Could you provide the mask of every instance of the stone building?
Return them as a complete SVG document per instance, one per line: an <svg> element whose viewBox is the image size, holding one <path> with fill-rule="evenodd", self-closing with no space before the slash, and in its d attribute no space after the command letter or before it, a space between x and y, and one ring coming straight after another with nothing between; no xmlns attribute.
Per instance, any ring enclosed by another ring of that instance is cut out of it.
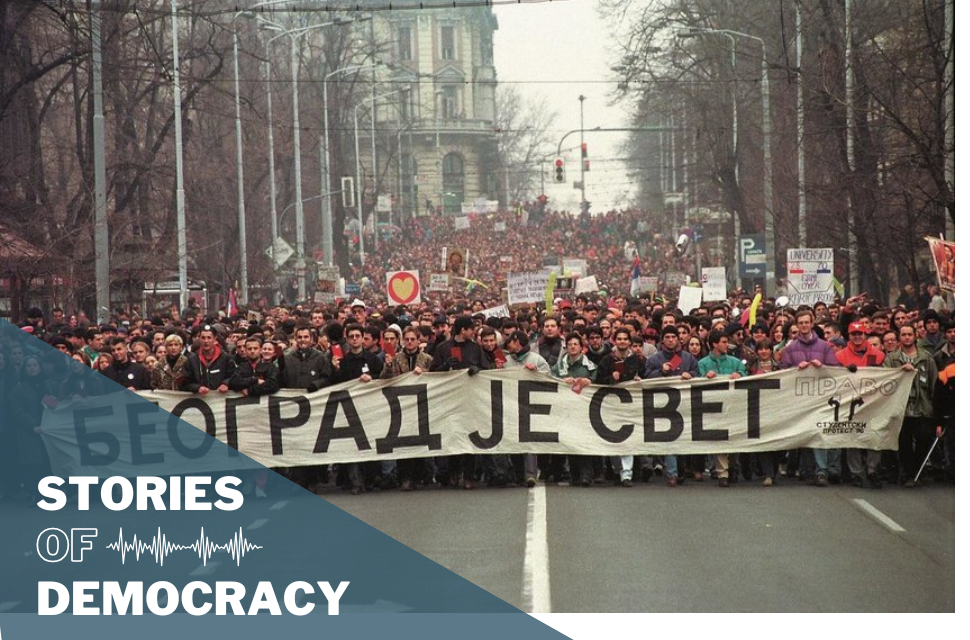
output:
<svg viewBox="0 0 970 640"><path fill-rule="evenodd" d="M496 105L496 75L493 57L493 33L499 25L489 6L461 8L376 11L374 17L374 35L382 60L389 64L377 71L382 94L410 87L378 101L377 129L379 191L388 194L402 194L394 212L423 215L436 211L459 214L463 203L498 199L498 147L495 127ZM362 165L371 167L369 135L361 140Z"/></svg>

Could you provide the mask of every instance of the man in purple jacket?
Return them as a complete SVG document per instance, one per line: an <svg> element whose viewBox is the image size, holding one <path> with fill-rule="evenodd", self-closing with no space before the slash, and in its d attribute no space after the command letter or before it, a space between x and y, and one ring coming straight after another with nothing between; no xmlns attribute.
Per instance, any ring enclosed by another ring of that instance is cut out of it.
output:
<svg viewBox="0 0 970 640"><path fill-rule="evenodd" d="M817 368L823 366L840 366L833 348L814 332L815 315L811 309L802 309L795 314L795 321L798 333L795 340L791 341L783 350L780 367L805 369L811 366ZM825 487L828 483L829 469L838 474L841 458L841 450L811 449L803 449L800 458L800 475L810 484Z"/></svg>

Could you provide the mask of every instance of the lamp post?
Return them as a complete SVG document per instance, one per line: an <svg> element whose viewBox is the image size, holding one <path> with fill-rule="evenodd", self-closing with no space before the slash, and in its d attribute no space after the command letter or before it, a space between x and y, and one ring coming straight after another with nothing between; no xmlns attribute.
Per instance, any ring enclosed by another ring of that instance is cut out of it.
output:
<svg viewBox="0 0 970 640"><path fill-rule="evenodd" d="M310 31L335 25L348 24L354 20L347 18L340 18L329 22L291 29L287 29L260 16L259 20L269 28L281 32L268 40L266 46L268 51L269 45L278 38L285 36L290 37L291 61L291 84L293 108L295 192L296 212L296 251L298 286L298 298L305 301L307 294L304 213L303 207L302 186L301 135L300 131L298 78L299 62L298 39Z"/></svg>
<svg viewBox="0 0 970 640"><path fill-rule="evenodd" d="M770 85L769 81L766 43L762 38L745 33L729 30L692 28L678 33L678 37L692 37L698 33L718 33L756 41L761 47L762 52L761 69L762 116L763 142L763 162L764 166L763 181L765 247L766 266L766 296L773 293L771 285L775 277L775 236L773 212L773 174L771 150L771 130ZM735 157L735 168L737 162Z"/></svg>
<svg viewBox="0 0 970 640"><path fill-rule="evenodd" d="M94 112L92 121L95 217L94 232L94 247L96 296L97 310L95 315L98 322L107 322L110 308L110 263L109 238L107 218L104 121L102 79L101 8L101 0L94 0L90 16L92 51L92 83Z"/></svg>
<svg viewBox="0 0 970 640"><path fill-rule="evenodd" d="M323 221L323 243L324 259L328 266L334 265L332 225L332 202L329 196L337 192L330 192L331 181L330 168L328 87L329 79L340 74L366 70L371 67L376 67L380 63L372 65L356 65L340 68L325 75L323 81L323 114L324 122L323 145L323 171L325 178L325 186L323 191L330 194L323 199L324 210Z"/></svg>
<svg viewBox="0 0 970 640"><path fill-rule="evenodd" d="M183 157L181 121L182 117L179 63L178 32L177 0L171 0L171 11L173 34L173 95L175 112L174 119L176 170L177 249L179 286L179 312L187 306L188 283L187 272L187 255L185 201L185 197L183 173Z"/></svg>
<svg viewBox="0 0 970 640"><path fill-rule="evenodd" d="M585 170L585 153L584 109L585 96L581 94L578 98L580 105L580 137L581 141L580 164L581 205L580 210L581 213L586 213L586 193Z"/></svg>
<svg viewBox="0 0 970 640"><path fill-rule="evenodd" d="M359 254L361 267L365 264L364 253L364 240L363 207L362 203L363 189L360 167L359 126L358 110L362 107L366 106L375 100L402 92L407 92L411 90L410 85L403 88L381 94L358 104L353 108L354 126L355 158L355 166L357 189L357 203L359 231Z"/></svg>

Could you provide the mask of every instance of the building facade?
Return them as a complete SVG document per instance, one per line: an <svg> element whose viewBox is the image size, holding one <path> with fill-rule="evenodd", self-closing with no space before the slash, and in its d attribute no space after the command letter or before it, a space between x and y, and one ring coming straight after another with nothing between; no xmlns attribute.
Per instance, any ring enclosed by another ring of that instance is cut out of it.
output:
<svg viewBox="0 0 970 640"><path fill-rule="evenodd" d="M498 149L496 128L496 75L493 56L493 34L499 23L489 7L478 7L375 12L374 35L384 64L377 73L384 94L397 91L378 101L376 129L378 153L378 192L401 194L394 210L406 216L436 213L458 214L464 205L483 199L496 201L498 192ZM362 147L362 164L371 166L369 139L366 153Z"/></svg>

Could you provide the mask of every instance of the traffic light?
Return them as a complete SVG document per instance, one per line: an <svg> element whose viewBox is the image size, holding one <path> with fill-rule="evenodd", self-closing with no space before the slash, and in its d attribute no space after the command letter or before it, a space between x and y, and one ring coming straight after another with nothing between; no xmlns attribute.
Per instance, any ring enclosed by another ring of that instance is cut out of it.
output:
<svg viewBox="0 0 970 640"><path fill-rule="evenodd" d="M590 162L588 159L584 159L583 162L583 171L586 172L590 171Z"/></svg>
<svg viewBox="0 0 970 640"><path fill-rule="evenodd" d="M554 162L554 178L555 182L560 183L565 182L565 166L564 162L562 158L556 158Z"/></svg>
<svg viewBox="0 0 970 640"><path fill-rule="evenodd" d="M588 150L587 143L582 141L581 146L581 155L584 160L588 157Z"/></svg>

